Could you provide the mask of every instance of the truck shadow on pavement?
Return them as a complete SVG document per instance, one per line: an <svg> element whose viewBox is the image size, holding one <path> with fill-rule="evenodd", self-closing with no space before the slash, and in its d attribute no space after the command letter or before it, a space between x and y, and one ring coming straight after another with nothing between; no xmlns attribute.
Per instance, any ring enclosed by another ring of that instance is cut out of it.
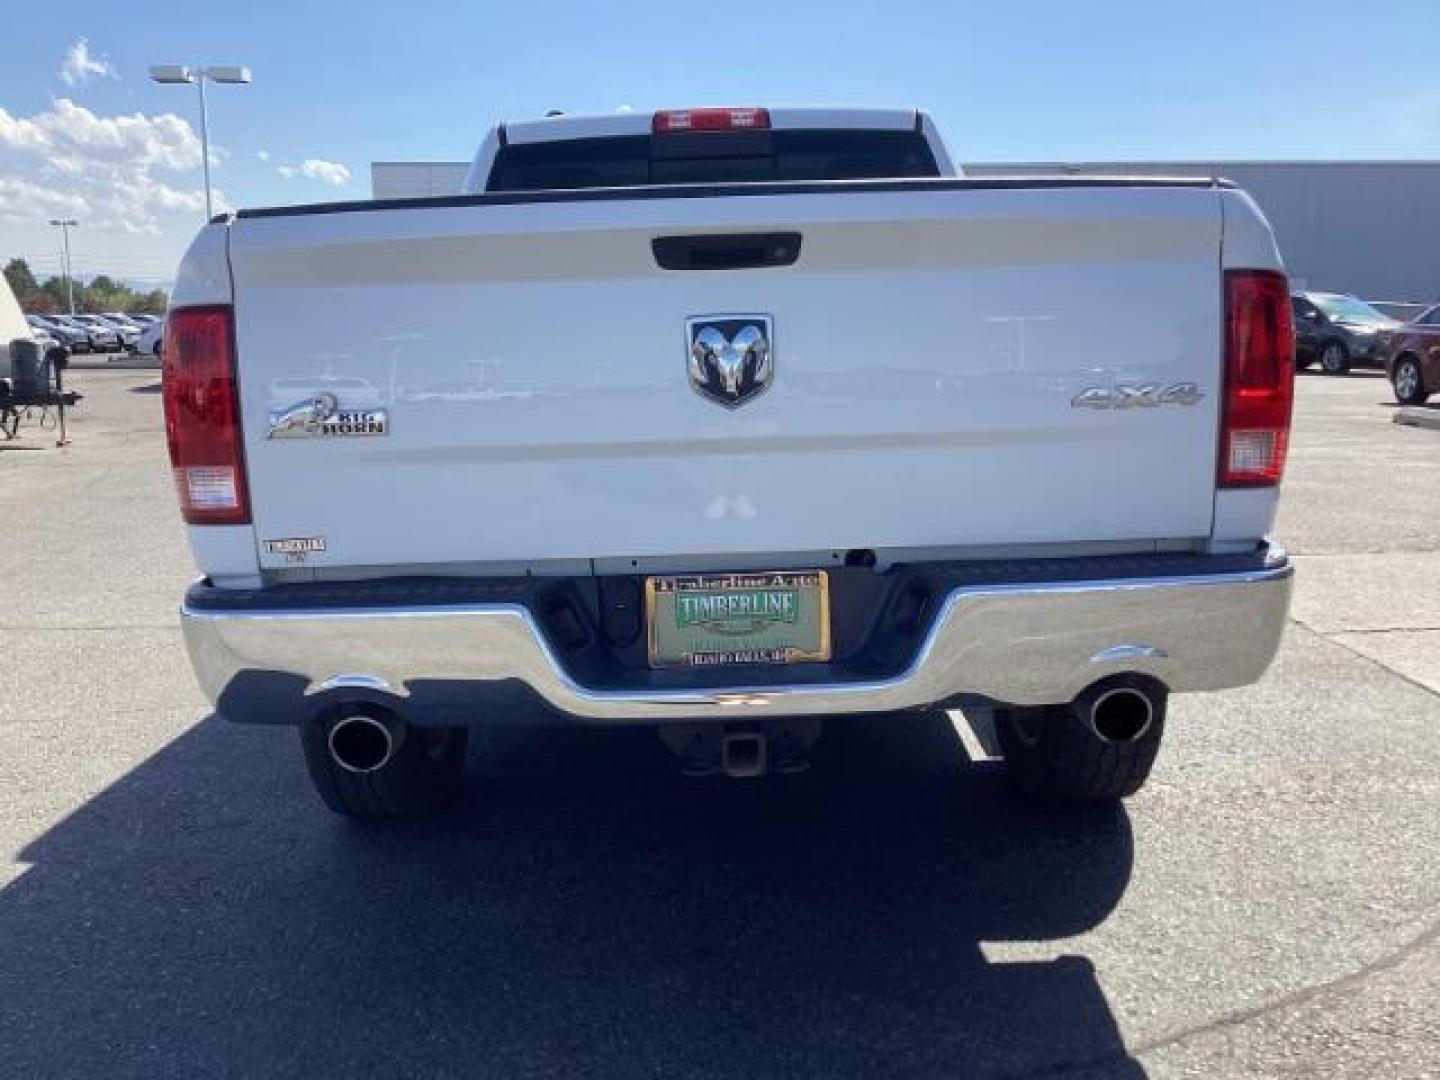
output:
<svg viewBox="0 0 1440 1080"><path fill-rule="evenodd" d="M35 841L21 856L30 865L0 893L0 1043L9 1075L206 1076L985 1076L1066 1075L1143 1076L1127 1054L1089 961L1078 958L988 962L980 943L1056 939L1098 925L1120 900L1132 869L1132 836L1124 811L1069 814L1037 810L1009 798L996 768L968 767L947 719L938 714L832 721L809 774L755 783L685 781L649 731L494 729L475 750L476 791L469 807L449 818L363 830L328 816L308 789L293 732L203 721Z"/></svg>

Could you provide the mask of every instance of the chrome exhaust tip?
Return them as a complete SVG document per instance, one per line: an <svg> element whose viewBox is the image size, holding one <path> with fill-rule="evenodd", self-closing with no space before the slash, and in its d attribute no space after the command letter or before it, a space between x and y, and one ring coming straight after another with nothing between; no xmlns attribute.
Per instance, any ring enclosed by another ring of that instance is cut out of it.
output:
<svg viewBox="0 0 1440 1080"><path fill-rule="evenodd" d="M1150 695L1134 687L1122 686L1105 690L1092 700L1084 714L1091 729L1098 738L1105 742L1115 744L1131 743L1141 738L1151 729L1156 713L1156 706Z"/></svg>
<svg viewBox="0 0 1440 1080"><path fill-rule="evenodd" d="M328 735L328 748L333 761L347 771L359 774L373 773L383 768L390 762L399 743L399 729L396 721L388 721L366 713L344 716L332 726Z"/></svg>

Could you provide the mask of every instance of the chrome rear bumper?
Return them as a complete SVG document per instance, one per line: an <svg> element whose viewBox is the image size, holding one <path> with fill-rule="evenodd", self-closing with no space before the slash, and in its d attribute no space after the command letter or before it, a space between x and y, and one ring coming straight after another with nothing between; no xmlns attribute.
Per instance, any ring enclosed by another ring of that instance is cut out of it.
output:
<svg viewBox="0 0 1440 1080"><path fill-rule="evenodd" d="M1242 571L1167 577L965 586L950 590L909 666L893 678L705 688L604 688L582 685L565 669L532 612L521 603L220 610L188 600L181 614L187 647L201 686L222 713L233 719L296 722L328 695L384 696L402 712L422 709L438 686L452 722L482 722L499 714L608 723L877 712L933 706L971 696L1020 705L1065 703L1096 680L1122 671L1150 674L1176 692L1216 690L1254 682L1276 653L1288 612L1293 569L1278 548L1260 566Z"/></svg>

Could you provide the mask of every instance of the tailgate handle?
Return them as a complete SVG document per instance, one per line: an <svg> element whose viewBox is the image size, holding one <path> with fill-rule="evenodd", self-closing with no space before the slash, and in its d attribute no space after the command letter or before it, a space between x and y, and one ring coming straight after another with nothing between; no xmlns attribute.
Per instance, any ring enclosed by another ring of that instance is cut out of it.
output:
<svg viewBox="0 0 1440 1080"><path fill-rule="evenodd" d="M663 270L717 270L788 266L794 264L799 256L802 238L799 232L773 232L769 233L716 234L656 237L650 242L656 262Z"/></svg>

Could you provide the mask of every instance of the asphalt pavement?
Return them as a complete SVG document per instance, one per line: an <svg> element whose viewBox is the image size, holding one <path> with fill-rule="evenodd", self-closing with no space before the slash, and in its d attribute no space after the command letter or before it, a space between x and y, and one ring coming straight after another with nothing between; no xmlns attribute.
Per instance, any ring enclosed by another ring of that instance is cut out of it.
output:
<svg viewBox="0 0 1440 1080"><path fill-rule="evenodd" d="M647 732L490 731L474 749L472 801L451 817L363 831L329 815L309 790L293 732L228 725L211 717L184 660L174 609L192 570L172 500L154 370L76 370L69 448L32 423L0 450L0 746L0 1077L611 1076L1423 1077L1440 1068L1440 432L1392 424L1388 389L1378 376L1300 377L1292 459L1277 532L1300 563L1293 620L1275 668L1252 688L1172 699L1166 744L1149 786L1120 810L1073 815L1036 809L1010 798L998 763L969 764L945 715L832 720L809 774L755 783L687 782Z"/></svg>

